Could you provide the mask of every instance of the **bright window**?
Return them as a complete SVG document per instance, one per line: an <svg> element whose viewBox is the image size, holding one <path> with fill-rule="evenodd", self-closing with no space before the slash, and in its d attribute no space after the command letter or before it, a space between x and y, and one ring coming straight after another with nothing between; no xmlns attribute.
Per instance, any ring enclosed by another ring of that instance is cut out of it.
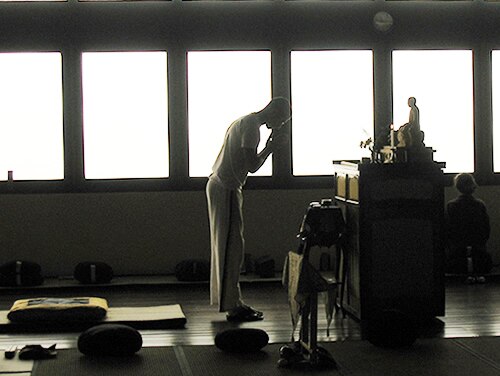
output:
<svg viewBox="0 0 500 376"><path fill-rule="evenodd" d="M170 0L79 0L77 1L86 2L117 2L132 1L136 2L145 1L172 1Z"/></svg>
<svg viewBox="0 0 500 376"><path fill-rule="evenodd" d="M493 152L494 172L500 172L500 51L492 51L492 99L493 121Z"/></svg>
<svg viewBox="0 0 500 376"><path fill-rule="evenodd" d="M355 160L370 156L369 151L360 148L360 142L373 136L373 62L372 51L343 51L292 51L291 56L291 95L293 112L292 125L293 175L331 175L333 170L332 160Z"/></svg>
<svg viewBox="0 0 500 376"><path fill-rule="evenodd" d="M8 171L12 171L13 180L58 180L64 178L63 115L62 80L62 61L60 52L48 53L0 53L0 180L7 180Z"/></svg>
<svg viewBox="0 0 500 376"><path fill-rule="evenodd" d="M189 126L189 173L191 177L205 177L209 175L223 142L225 133L227 129L233 121L242 116L262 109L271 100L271 55L269 51L197 51L188 53L188 104ZM263 166L254 175L272 175L272 157L270 156ZM261 129L261 140L259 151L265 143L270 132L264 125Z"/></svg>
<svg viewBox="0 0 500 376"><path fill-rule="evenodd" d="M167 177L169 173L168 130L167 56L166 52L88 52L83 54L82 61L85 178L90 179L149 178Z"/></svg>
<svg viewBox="0 0 500 376"><path fill-rule="evenodd" d="M66 0L0 0L0 2L45 2L60 1L58 2L64 1L68 1Z"/></svg>
<svg viewBox="0 0 500 376"><path fill-rule="evenodd" d="M474 168L473 100L473 79L472 52L460 50L430 50L414 51L393 51L393 96L394 126L396 130L402 125L408 122L409 111L408 102L408 97L415 97L417 106L420 111L420 126L425 135L424 142L427 147L431 147L435 150L434 161L446 162L445 172L451 173L464 172L473 172Z"/></svg>

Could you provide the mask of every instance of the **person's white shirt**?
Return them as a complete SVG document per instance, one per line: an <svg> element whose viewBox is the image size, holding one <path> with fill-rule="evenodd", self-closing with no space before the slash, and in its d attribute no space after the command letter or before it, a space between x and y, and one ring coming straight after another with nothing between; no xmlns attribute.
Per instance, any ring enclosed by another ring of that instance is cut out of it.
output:
<svg viewBox="0 0 500 376"><path fill-rule="evenodd" d="M223 145L212 168L213 173L211 178L214 178L222 184L228 189L237 189L243 187L246 181L248 175L249 169L247 165L243 149L256 149L260 141L259 122L257 114L253 113L239 118L233 122L226 132Z"/></svg>

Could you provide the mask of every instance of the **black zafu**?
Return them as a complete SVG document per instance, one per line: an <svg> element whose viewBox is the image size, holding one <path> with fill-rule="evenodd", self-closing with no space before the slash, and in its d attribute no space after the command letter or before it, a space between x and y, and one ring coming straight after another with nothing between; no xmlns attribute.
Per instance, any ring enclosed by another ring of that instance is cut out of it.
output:
<svg viewBox="0 0 500 376"><path fill-rule="evenodd" d="M128 356L132 355L141 349L142 345L142 336L137 330L129 326L121 324L101 324L88 329L81 334L78 339L78 347L79 351L88 356Z"/></svg>
<svg viewBox="0 0 500 376"><path fill-rule="evenodd" d="M179 262L175 267L175 275L178 280L181 281L191 282L196 281L208 281L210 276L210 263L205 260L193 259L190 259Z"/></svg>
<svg viewBox="0 0 500 376"><path fill-rule="evenodd" d="M42 274L41 267L38 263L27 261L16 260L8 262L0 266L0 286L34 286L41 285L44 281Z"/></svg>
<svg viewBox="0 0 500 376"><path fill-rule="evenodd" d="M214 341L216 346L223 351L243 353L244 352L255 352L259 351L268 344L269 339L268 335L264 330L252 328L236 328L234 329L228 329L217 334Z"/></svg>
<svg viewBox="0 0 500 376"><path fill-rule="evenodd" d="M112 280L113 276L113 270L111 266L103 262L82 262L77 264L74 270L74 278L81 283L86 284L91 284L108 283Z"/></svg>
<svg viewBox="0 0 500 376"><path fill-rule="evenodd" d="M271 278L275 276L275 261L270 256L266 255L260 257L255 260L255 273L261 277L262 278Z"/></svg>

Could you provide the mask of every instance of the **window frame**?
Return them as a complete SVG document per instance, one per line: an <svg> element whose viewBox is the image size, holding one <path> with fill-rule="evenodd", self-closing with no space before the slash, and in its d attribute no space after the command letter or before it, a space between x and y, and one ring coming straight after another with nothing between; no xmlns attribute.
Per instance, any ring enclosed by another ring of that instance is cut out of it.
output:
<svg viewBox="0 0 500 376"><path fill-rule="evenodd" d="M442 48L437 49L431 48L423 48L413 49L406 48L402 49L393 49L391 53L393 57L394 52L407 51L420 51L424 52L429 51L452 51L450 52L459 51L470 51L472 60L471 63L472 71L471 73L472 77L471 82L472 80L471 94L473 102L471 103L472 109L472 128L473 134L475 129L474 118L475 118L473 109L474 105L474 51L470 49L462 48L463 49L447 48L446 49ZM460 172L473 173L475 171L459 171L457 172L445 172L445 175L452 176ZM435 147L435 145L429 144L429 142L424 139L424 143L429 147ZM475 153L473 153L473 159L472 163L475 168ZM441 161L439 158L434 160L437 162L445 162L447 165L446 161ZM397 127L402 126L402 122L401 124L393 124ZM425 124L422 130L425 132ZM417 96L417 107L419 102ZM472 147L474 150L474 139ZM391 74L391 81L393 77ZM390 122L394 123L394 121Z"/></svg>
<svg viewBox="0 0 500 376"><path fill-rule="evenodd" d="M0 2L0 31L3 35L0 52L61 52L63 57L64 181L26 181L0 184L0 193L98 192L187 190L203 190L207 179L188 177L189 154L187 124L186 54L188 50L225 50L266 49L272 52L272 95L290 97L290 50L337 49L373 49L375 139L379 144L387 135L392 116L391 69L391 51L398 49L470 49L473 53L475 177L481 185L500 185L500 173L493 173L492 149L491 80L491 50L500 48L500 29L486 28L500 19L500 3L477 0L466 2L384 2L384 9L396 19L392 29L385 33L376 31L371 22L373 15L373 2L264 2L256 1L234 2L183 2L179 0L160 2L69 2ZM130 51L165 50L168 55L169 149L169 178L86 181L83 176L83 158L81 74L81 53L89 51ZM249 177L245 189L333 189L333 176L293 176L291 172L291 143L273 157L273 177ZM447 183L451 184L452 175L446 174ZM187 19L193 28L184 27ZM421 24L425 19L426 28L422 31Z"/></svg>

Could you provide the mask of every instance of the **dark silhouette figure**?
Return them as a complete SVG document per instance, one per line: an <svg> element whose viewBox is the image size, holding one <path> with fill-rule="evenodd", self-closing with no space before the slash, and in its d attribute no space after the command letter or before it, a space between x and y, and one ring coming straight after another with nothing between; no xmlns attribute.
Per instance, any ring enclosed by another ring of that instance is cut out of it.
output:
<svg viewBox="0 0 500 376"><path fill-rule="evenodd" d="M454 184L460 195L447 203L448 247L448 272L457 273L464 273L468 274L467 282L472 283L476 282L483 283L485 282L484 274L489 272L492 267L492 263L491 256L488 254L486 245L490 235L490 222L485 203L481 200L473 196L477 185L473 176L464 172L455 176L454 180Z"/></svg>
<svg viewBox="0 0 500 376"><path fill-rule="evenodd" d="M211 271L210 298L211 304L219 304L219 312L227 312L227 321L249 321L262 320L263 314L246 305L243 301L240 288L239 279L244 253L243 220L243 200L242 189L246 181L248 173L257 171L264 163L268 156L278 148L283 145L287 135L279 131L290 118L291 110L289 100L279 97L271 100L264 109L244 116L234 121L226 132L224 143L213 167L213 172L209 178L206 189L211 239ZM260 128L264 125L273 130L263 150L258 154L257 150L260 140Z"/></svg>

